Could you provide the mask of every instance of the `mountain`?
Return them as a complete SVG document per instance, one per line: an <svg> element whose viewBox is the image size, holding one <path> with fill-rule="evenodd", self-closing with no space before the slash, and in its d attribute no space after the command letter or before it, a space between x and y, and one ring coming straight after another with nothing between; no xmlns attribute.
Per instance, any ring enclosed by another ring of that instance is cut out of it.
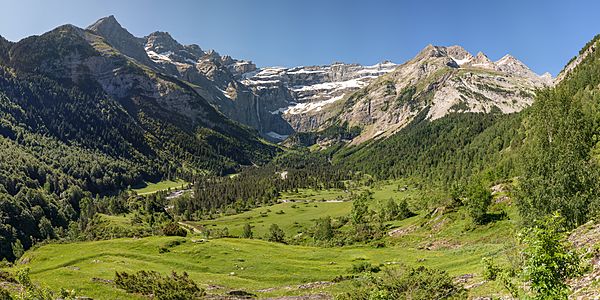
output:
<svg viewBox="0 0 600 300"><path fill-rule="evenodd" d="M322 106L320 111L308 111L301 116L302 122L310 124L310 128L321 130L332 125L347 124L351 127L362 127L362 133L354 139L355 144L376 137L389 136L408 124L419 114L426 111L426 119L435 120L454 112L491 112L510 113L519 111L532 104L536 89L552 85L552 81L547 75L539 76L530 70L526 65L509 55L494 62L481 52L474 56L459 46L443 47L429 45L412 59L397 67L391 72L377 78L353 93Z"/></svg>
<svg viewBox="0 0 600 300"><path fill-rule="evenodd" d="M340 100L346 95L351 93L366 85L376 78L390 72L395 68L396 64L389 62L385 62L371 66L365 66L354 64L335 63L330 65L286 68L278 67L263 68L243 75L244 79L242 83L251 88L261 101L262 105L267 105L272 115L282 116L292 127L296 131L309 131L317 128L320 120L325 115L320 115L322 107ZM290 133L277 130L269 133L274 137L284 138ZM308 113L315 113L312 117L306 120L302 117Z"/></svg>
<svg viewBox="0 0 600 300"><path fill-rule="evenodd" d="M413 59L401 65L386 61L372 66L338 63L323 66L279 67L258 68L250 61L238 60L226 55L222 55L213 50L203 50L199 45L182 45L166 32L154 32L144 37L135 37L120 25L114 17L110 16L93 23L88 29L103 38L121 53L154 71L172 76L189 84L195 91L229 118L254 128L265 138L274 141L280 141L297 132L312 132L322 130L329 126L346 124L351 127L360 127L363 131L356 143L380 136L388 136L404 126L423 109L430 109L429 119L439 118L451 111L499 111L506 113L518 111L531 104L535 89L552 84L552 78L548 75L538 76L524 64L509 54L494 63L481 51L474 56L460 46L442 47L429 46Z"/></svg>
<svg viewBox="0 0 600 300"><path fill-rule="evenodd" d="M595 52L598 46L596 41L600 40L600 35L596 35L593 39L584 46L579 52L577 56L573 57L561 71L556 78L554 82L555 85L561 82L574 71L576 67L582 63L586 58Z"/></svg>
<svg viewBox="0 0 600 300"><path fill-rule="evenodd" d="M270 105L253 93L251 89L240 83L243 74L257 70L256 66L250 61L238 60L226 55L221 55L213 50L204 51L199 45L183 45L178 42L167 32L154 32L144 37L135 37L122 27L113 16L100 19L86 29L104 38L107 42L121 53L135 60L139 63L159 73L163 73L188 83L191 88L228 117L234 120L257 129L265 137L270 138L266 133L277 128L280 132L288 134L294 131L280 116L270 114L268 110Z"/></svg>
<svg viewBox="0 0 600 300"><path fill-rule="evenodd" d="M125 31L111 16L97 22L86 30L70 25L65 25L40 36L32 36L11 45L6 66L15 72L6 71L7 83L3 90L9 99L35 117L37 123L31 128L34 134L43 129L56 139L71 144L76 144L112 155L127 157L139 152L144 157L172 163L174 168L187 164L197 170L220 173L230 171L237 165L254 163L264 155L269 156L273 149L259 141L255 131L230 120L214 108L211 104L184 81L157 71L144 65L146 52L140 44L130 44L138 41ZM70 90L86 100L77 102L73 97L58 98L49 103L50 96L34 93L35 97L20 99L9 82L27 82L38 77L50 85ZM79 106L88 101L86 108L81 107L89 116L79 115L68 105L68 101L76 101L69 105ZM112 137L106 132L115 132Z"/></svg>

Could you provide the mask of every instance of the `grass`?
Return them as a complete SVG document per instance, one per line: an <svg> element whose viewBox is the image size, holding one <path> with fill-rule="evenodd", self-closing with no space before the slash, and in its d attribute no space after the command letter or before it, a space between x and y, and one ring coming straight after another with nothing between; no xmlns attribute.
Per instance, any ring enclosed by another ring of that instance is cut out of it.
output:
<svg viewBox="0 0 600 300"><path fill-rule="evenodd" d="M146 195L155 193L159 191L167 190L172 189L180 189L189 184L185 181L177 179L176 181L166 180L155 183L148 182L143 186L132 189L139 195Z"/></svg>
<svg viewBox="0 0 600 300"><path fill-rule="evenodd" d="M251 224L255 236L260 237L265 236L271 224L277 224L283 229L287 236L292 236L301 232L313 225L316 219L328 216L337 217L349 214L351 207L351 202L316 202L290 203L277 204L272 206L259 208L236 215L226 216L213 220L198 222L187 222L191 225L208 229L220 229L227 227L231 235L240 236L243 230L243 226L247 223Z"/></svg>
<svg viewBox="0 0 600 300"><path fill-rule="evenodd" d="M424 265L445 270L452 276L475 274L474 282L481 282L481 258L500 255L511 248L517 217L516 209L507 202L493 204L492 212L504 211L508 213L508 218L481 226L473 226L463 209L432 209L431 205L444 196L434 190L404 181L378 182L369 188L373 193L370 208L376 211L390 198L397 200L406 199L418 215L401 221L387 222L388 228L406 230L401 235L385 238L386 247L380 248L363 245L327 248L279 244L256 239L222 238L205 241L198 236L180 237L164 237L156 236L138 239L121 239L63 244L49 244L27 252L24 258L27 264L18 264L16 268L30 267L33 280L57 288L76 289L80 294L98 299L139 299L139 296L128 294L94 278L113 279L115 271L153 270L166 274L172 271L189 273L190 277L214 294L223 294L232 289L240 289L257 294L259 298L291 295L325 293L335 294L346 290L354 284L350 281L313 289L297 289L297 285L310 282L329 281L340 275L348 275L350 267L361 260L384 265L404 264L410 266ZM352 202L323 202L329 200L350 199L350 194L342 190L317 191L306 189L282 195L281 200L286 202L212 220L189 223L197 227L228 229L232 236L239 236L245 223L252 224L255 237L263 237L271 224L276 223L290 236L303 232L313 224L315 219L326 216L338 217L350 213ZM492 281L470 290L470 297L502 295L502 287ZM115 226L130 226L128 216L102 216L103 220ZM183 241L180 245L168 246L175 240ZM161 247L167 247L169 252L159 253Z"/></svg>
<svg viewBox="0 0 600 300"><path fill-rule="evenodd" d="M193 238L150 237L139 239L123 239L65 244L50 244L28 252L25 257L29 262L26 266L31 268L32 279L56 288L76 289L80 294L98 299L110 299L137 298L93 278L113 279L115 271L155 270L164 274L174 271L189 273L190 277L205 287L210 285L223 287L221 293L231 289L241 289L255 293L263 297L299 293L285 287L311 282L332 280L337 275L347 274L350 267L358 261L365 260L375 264L391 264L424 265L445 269L453 275L479 272L479 262L484 256L499 250L499 245L487 245L467 246L460 249L440 251L430 251L397 247L385 248L373 248L362 246L335 248L322 248L276 244L258 240L230 239L219 239L201 243L194 243ZM159 253L158 248L174 240L184 240L183 244L170 248L168 253ZM345 288L345 284L328 288L334 293ZM259 289L276 288L272 291L260 293Z"/></svg>

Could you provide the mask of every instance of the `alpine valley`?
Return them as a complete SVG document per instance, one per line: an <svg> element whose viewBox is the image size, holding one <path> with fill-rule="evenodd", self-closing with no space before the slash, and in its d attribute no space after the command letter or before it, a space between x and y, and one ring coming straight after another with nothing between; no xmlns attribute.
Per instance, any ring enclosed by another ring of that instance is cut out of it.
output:
<svg viewBox="0 0 600 300"><path fill-rule="evenodd" d="M9 299L366 299L597 299L600 295L600 170L598 163L600 148L600 38L591 39L555 79L548 73L538 75L510 53L494 61L481 52L473 55L460 46L426 46L405 63L385 60L373 65L337 62L326 65L286 67L257 67L252 61L239 59L193 44L183 45L166 32L157 31L138 38L109 15L84 28L68 25L14 42L0 37L0 295L0 300Z"/></svg>

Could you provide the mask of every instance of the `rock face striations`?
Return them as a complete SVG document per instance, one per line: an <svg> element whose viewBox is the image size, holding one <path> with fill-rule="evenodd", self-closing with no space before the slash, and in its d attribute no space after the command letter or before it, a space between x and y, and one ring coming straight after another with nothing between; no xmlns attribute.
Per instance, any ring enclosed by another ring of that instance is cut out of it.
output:
<svg viewBox="0 0 600 300"><path fill-rule="evenodd" d="M426 117L431 120L440 118L450 113L461 112L511 113L519 111L532 103L535 90L552 84L552 79L549 75L538 76L521 62L509 55L494 62L481 52L474 56L459 46L443 47L429 45L413 58L384 75L378 77L365 86L356 91L322 107L320 111L310 111L305 113L301 122L308 122L312 128L322 129L334 124L345 124L362 127L363 131L353 142L357 143L376 137L388 136L405 126L419 114L426 113ZM300 129L305 127L295 126Z"/></svg>
<svg viewBox="0 0 600 300"><path fill-rule="evenodd" d="M372 66L338 63L323 66L281 67L258 68L250 61L238 60L226 55L221 55L213 50L203 50L199 45L182 45L166 32L155 32L141 38L132 35L111 16L97 21L87 29L102 38L116 50L149 68L174 77L186 83L227 117L256 129L264 137L274 141L281 141L294 132L306 132L322 130L332 125L346 124L362 128L362 133L354 142L360 142L372 138L391 134L404 126L422 111L427 110L427 119L437 119L453 112L496 112L509 113L518 111L532 103L535 89L553 84L550 74L537 75L524 64L512 56L507 55L494 62L481 52L474 56L460 46L440 47L429 45L412 59L400 65L386 61Z"/></svg>

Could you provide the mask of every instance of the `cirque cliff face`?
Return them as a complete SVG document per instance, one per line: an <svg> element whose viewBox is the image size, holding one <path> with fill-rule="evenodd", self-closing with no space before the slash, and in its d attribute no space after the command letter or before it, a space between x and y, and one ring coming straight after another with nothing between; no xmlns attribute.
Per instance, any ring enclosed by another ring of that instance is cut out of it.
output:
<svg viewBox="0 0 600 300"><path fill-rule="evenodd" d="M518 111L531 104L535 89L553 84L550 74L539 76L510 54L494 62L481 52L474 56L460 46L442 47L428 46L414 58L401 65L385 62L370 66L354 64L334 63L330 65L285 68L281 67L258 68L250 61L238 60L211 50L205 51L197 45L182 45L167 32L155 32L143 38L137 38L127 32L110 16L90 25L89 30L102 36L117 50L149 68L162 72L188 83L199 94L229 118L255 128L265 137L273 141L281 141L294 132L318 131L334 124L347 124L360 127L364 130L357 142L380 136L388 135L405 126L413 117L424 109L428 109L428 118L435 119L452 112L496 112L508 113Z"/></svg>
<svg viewBox="0 0 600 300"><path fill-rule="evenodd" d="M362 127L362 134L353 140L360 142L376 137L389 136L409 123L418 114L426 110L428 119L437 119L454 112L465 112L510 113L520 111L532 103L535 90L552 84L552 79L548 75L538 76L521 62L509 55L494 62L481 52L474 56L459 46L441 47L429 45L412 59L397 67L392 71L378 77L365 86L350 94L320 106L320 110L305 111L298 118L309 124L312 130L321 129L337 124Z"/></svg>
<svg viewBox="0 0 600 300"><path fill-rule="evenodd" d="M371 66L365 66L354 64L334 63L330 65L286 68L277 67L265 68L244 75L242 83L252 88L253 92L263 99L268 99L271 104L271 114L280 115L297 131L310 131L318 128L328 115L322 108L338 102L345 96L366 86L375 79L394 70L397 65L388 61Z"/></svg>

